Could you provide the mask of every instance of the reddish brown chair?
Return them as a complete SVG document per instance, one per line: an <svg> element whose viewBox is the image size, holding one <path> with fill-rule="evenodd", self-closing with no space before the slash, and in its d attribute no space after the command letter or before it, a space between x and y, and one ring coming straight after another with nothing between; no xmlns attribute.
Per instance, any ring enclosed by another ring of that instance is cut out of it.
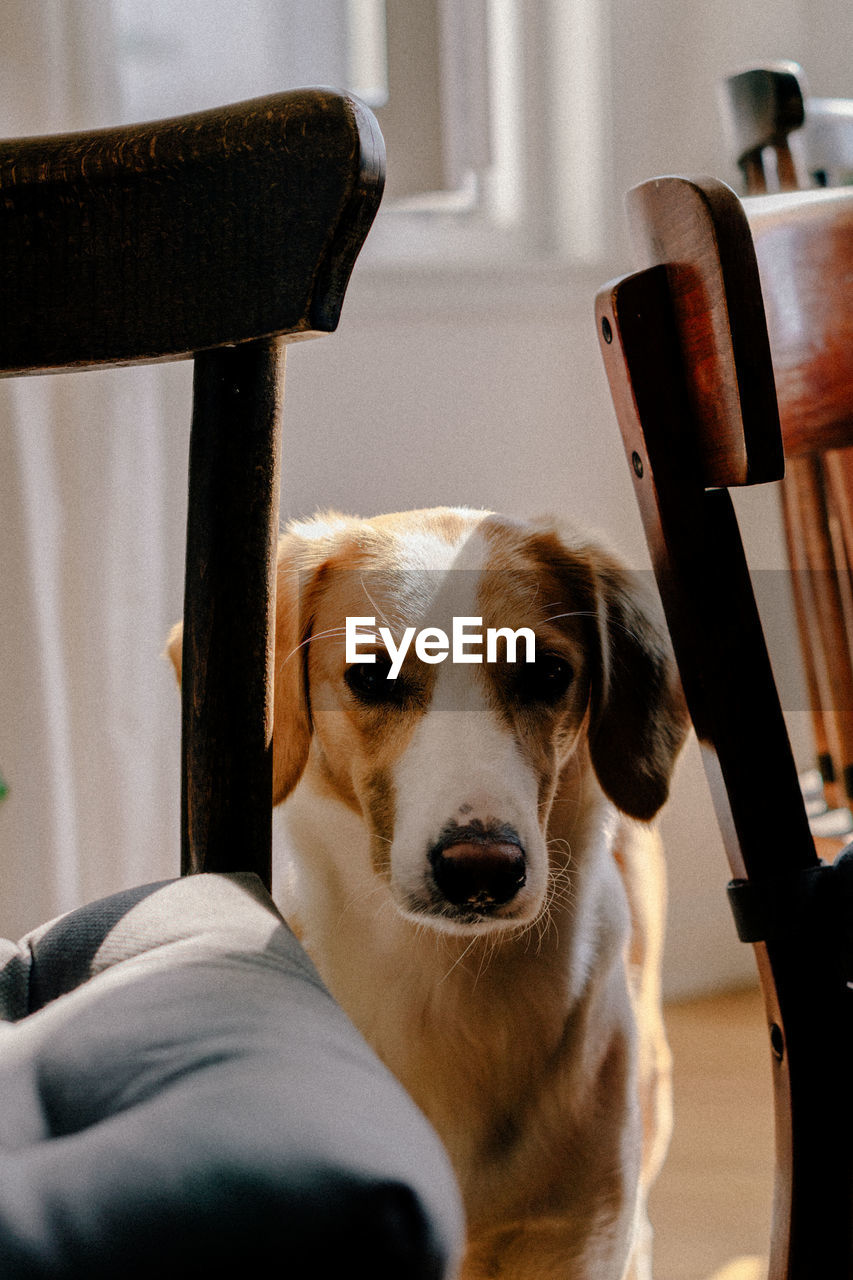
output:
<svg viewBox="0 0 853 1280"><path fill-rule="evenodd" d="M733 874L730 896L741 938L754 944L767 1010L776 1102L777 1168L770 1280L848 1280L853 1273L853 1092L848 1086L853 1050L853 854L822 865L816 855L728 488L779 479L785 453L853 440L853 191L805 193L740 202L729 188L713 179L662 178L632 190L627 201L640 271L602 289L596 305L601 347L666 614Z"/></svg>
<svg viewBox="0 0 853 1280"><path fill-rule="evenodd" d="M830 805L849 805L853 790L853 717L838 710L850 706L853 699L853 613L850 584L853 555L853 458L842 447L846 427L842 420L834 433L828 423L820 436L797 433L792 416L809 412L809 405L789 404L787 467L781 494L802 655L810 700L818 766ZM733 156L743 174L748 195L803 189L850 181L853 174L853 101L810 98L801 68L796 63L776 63L732 75L719 87L723 122Z"/></svg>

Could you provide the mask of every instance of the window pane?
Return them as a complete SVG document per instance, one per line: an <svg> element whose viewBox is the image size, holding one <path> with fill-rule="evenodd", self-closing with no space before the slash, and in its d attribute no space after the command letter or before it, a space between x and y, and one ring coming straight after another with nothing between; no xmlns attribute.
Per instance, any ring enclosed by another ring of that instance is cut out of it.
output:
<svg viewBox="0 0 853 1280"><path fill-rule="evenodd" d="M310 84L349 88L348 19L351 7L347 0L215 0L113 0L119 47L119 69L125 119L157 118L206 108L258 95Z"/></svg>

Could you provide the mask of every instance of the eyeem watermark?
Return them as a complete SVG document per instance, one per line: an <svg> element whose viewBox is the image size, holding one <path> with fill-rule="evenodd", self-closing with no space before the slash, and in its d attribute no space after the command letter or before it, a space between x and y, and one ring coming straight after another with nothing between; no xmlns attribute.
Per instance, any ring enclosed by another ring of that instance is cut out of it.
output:
<svg viewBox="0 0 853 1280"><path fill-rule="evenodd" d="M426 627L419 631L413 626L404 629L399 645L395 641L391 630L384 626L376 627L376 618L371 616L346 617L345 635L346 641L345 659L349 663L375 663L376 655L374 651L359 652L359 643L374 641L377 630L392 661L386 678L396 679L413 641L416 655L423 662L433 664L442 662L449 656L454 663L483 663L483 653L472 651L474 646L483 647L483 633L472 628L482 628L482 616L453 616L451 638L442 628ZM519 638L525 641L525 662L535 662L535 633L529 628L523 627L516 630L490 627L485 631L485 662L497 662L497 645L499 636L505 639L507 661L516 662Z"/></svg>

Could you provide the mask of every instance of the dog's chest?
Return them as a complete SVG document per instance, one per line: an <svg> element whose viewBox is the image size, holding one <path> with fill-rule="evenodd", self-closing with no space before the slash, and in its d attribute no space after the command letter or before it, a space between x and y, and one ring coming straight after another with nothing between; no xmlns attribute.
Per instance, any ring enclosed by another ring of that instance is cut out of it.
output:
<svg viewBox="0 0 853 1280"><path fill-rule="evenodd" d="M486 1195L497 1196L518 1155L536 1142L535 1134L570 1124L568 1116L558 1119L563 1097L570 1096L563 1050L566 1028L560 980L555 976L553 990L534 997L516 972L511 983L497 973L476 975L480 960L476 956L464 972L431 973L429 962L418 964L416 954L401 966L398 953L394 967L379 965L363 977L363 986L353 991L352 976L339 997L371 1044L434 1125L448 1150L468 1201L475 1185Z"/></svg>
<svg viewBox="0 0 853 1280"><path fill-rule="evenodd" d="M605 963L598 909L588 910L578 883L574 908L587 925L580 931L570 916L555 917L550 932L497 946L487 937L474 943L417 928L399 914L359 867L357 832L344 840L338 823L303 834L298 847L311 847L313 858L300 858L293 898L304 926L302 940L334 996L437 1129L453 1162L470 1222L484 1225L524 1217L533 1205L550 1205L550 1211L573 1214L591 1187L600 1186L619 1161L618 1117L624 1112L624 1080L604 1098L597 1097L601 1053L577 1025L589 1021L584 998L578 1001L578 985L586 986L591 956L597 957L597 969ZM608 1039L615 1005L605 998L592 1021ZM615 942L610 962L614 982L624 988L624 974ZM308 814L315 822L318 810L312 804ZM588 932L596 945L582 941Z"/></svg>

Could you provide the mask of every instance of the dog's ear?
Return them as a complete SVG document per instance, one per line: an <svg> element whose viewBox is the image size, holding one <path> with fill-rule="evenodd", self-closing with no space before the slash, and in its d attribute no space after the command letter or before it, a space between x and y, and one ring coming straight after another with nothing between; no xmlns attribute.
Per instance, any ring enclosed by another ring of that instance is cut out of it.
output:
<svg viewBox="0 0 853 1280"><path fill-rule="evenodd" d="M276 590L276 622L274 675L273 804L281 803L298 783L307 761L312 733L309 695L307 685L307 643L310 638L312 587L319 577L329 548L326 540L292 531L281 536L278 547ZM183 622L172 627L167 644L167 653L174 666L179 683L182 675Z"/></svg>
<svg viewBox="0 0 853 1280"><path fill-rule="evenodd" d="M306 563L306 549L300 536L291 532L280 537L278 552L276 591L276 626L274 671L273 803L277 804L287 797L299 781L308 758L312 731L307 673L307 646L310 636L311 621L308 588L316 570Z"/></svg>
<svg viewBox="0 0 853 1280"><path fill-rule="evenodd" d="M182 678L183 621L178 621L171 630L167 641L166 654L173 664L179 686Z"/></svg>
<svg viewBox="0 0 853 1280"><path fill-rule="evenodd" d="M589 554L597 633L597 667L591 682L589 743L592 762L602 789L619 809L633 818L651 820L667 799L671 773L688 728L687 711L672 652L663 626L653 621L653 605L646 599L637 574L632 574L607 553L594 548Z"/></svg>
<svg viewBox="0 0 853 1280"><path fill-rule="evenodd" d="M672 770L689 725L683 693L665 627L658 620L656 603L648 597L643 580L651 575L631 572L610 552L553 517L545 516L526 522L528 552L559 580L568 617L584 621L589 665L589 715L588 742L591 761L601 787L610 800L626 815L646 822L652 819L667 799Z"/></svg>

